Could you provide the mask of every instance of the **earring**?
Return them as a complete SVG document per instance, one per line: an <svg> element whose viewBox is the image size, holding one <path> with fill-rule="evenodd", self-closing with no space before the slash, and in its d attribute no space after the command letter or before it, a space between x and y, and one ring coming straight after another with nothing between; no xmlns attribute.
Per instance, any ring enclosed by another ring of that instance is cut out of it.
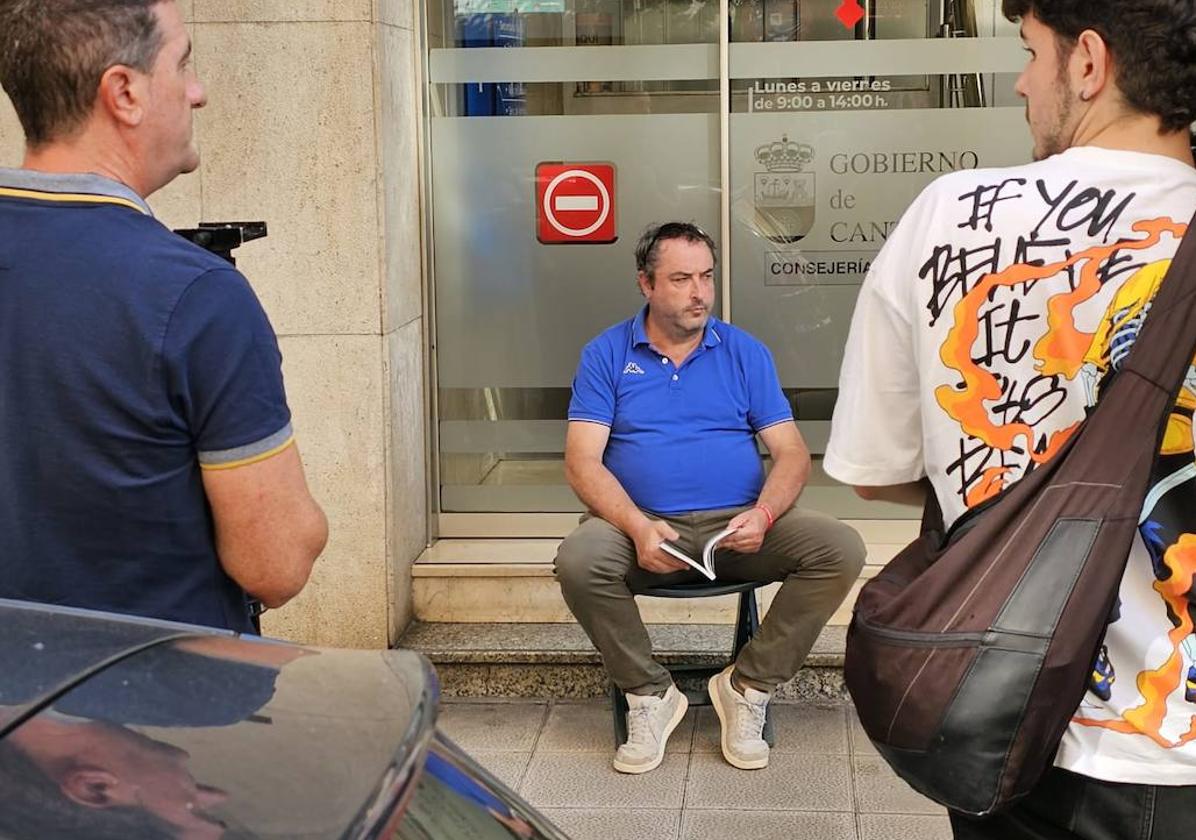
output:
<svg viewBox="0 0 1196 840"><path fill-rule="evenodd" d="M1081 91L1079 97L1081 101L1086 102L1090 101L1091 95L1086 91Z"/></svg>

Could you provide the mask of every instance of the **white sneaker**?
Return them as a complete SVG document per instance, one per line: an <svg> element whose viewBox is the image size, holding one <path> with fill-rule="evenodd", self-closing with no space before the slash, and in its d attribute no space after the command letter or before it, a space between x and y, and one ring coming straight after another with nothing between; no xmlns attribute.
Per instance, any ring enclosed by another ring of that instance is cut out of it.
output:
<svg viewBox="0 0 1196 840"><path fill-rule="evenodd" d="M732 665L712 677L708 684L709 696L721 723L721 747L724 758L734 767L747 770L765 768L769 761L769 746L762 736L767 706L771 695L748 687L743 695L736 691L731 682Z"/></svg>
<svg viewBox="0 0 1196 840"><path fill-rule="evenodd" d="M663 697L626 694L628 705L627 721L628 739L617 751L613 762L614 769L622 773L639 774L655 769L661 763L669 736L683 718L688 706L688 701L684 694L671 685Z"/></svg>

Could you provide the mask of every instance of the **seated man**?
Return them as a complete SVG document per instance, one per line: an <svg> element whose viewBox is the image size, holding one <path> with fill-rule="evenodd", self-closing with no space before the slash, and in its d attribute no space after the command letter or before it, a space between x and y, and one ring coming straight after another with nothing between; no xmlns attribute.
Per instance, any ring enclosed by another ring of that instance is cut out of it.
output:
<svg viewBox="0 0 1196 840"><path fill-rule="evenodd" d="M600 653L613 682L628 695L628 737L616 754L613 767L623 773L644 773L660 765L668 736L683 717L688 704L665 668L653 660L648 636L632 595L647 587L701 581L705 578L660 548L665 540L695 558L712 535L728 527L737 529L720 544L715 571L720 582L783 582L763 625L732 666L710 679L709 692L722 726L722 754L734 767L753 769L767 766L770 751L762 736L766 705L776 687L795 676L818 634L859 575L866 550L856 532L833 518L793 507L810 470L810 460L766 347L742 330L713 318L715 246L710 237L692 224L672 222L645 230L636 249L639 288L648 303L638 315L603 332L583 349L570 406L565 458L568 481L590 512L560 546L554 565L564 598ZM766 480L756 443L758 433L774 461Z"/></svg>

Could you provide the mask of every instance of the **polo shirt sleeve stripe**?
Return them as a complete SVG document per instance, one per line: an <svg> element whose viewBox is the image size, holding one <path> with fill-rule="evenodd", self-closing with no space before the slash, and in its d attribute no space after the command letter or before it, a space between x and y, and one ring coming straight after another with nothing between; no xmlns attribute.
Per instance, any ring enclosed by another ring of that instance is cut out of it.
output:
<svg viewBox="0 0 1196 840"><path fill-rule="evenodd" d="M755 429L757 433L773 426L779 425L788 422L794 421L791 413L784 416L779 416L774 419L767 420Z"/></svg>
<svg viewBox="0 0 1196 840"><path fill-rule="evenodd" d="M579 415L570 414L567 418L569 422L586 422L601 425L610 428L612 425L611 421L604 419Z"/></svg>
<svg viewBox="0 0 1196 840"><path fill-rule="evenodd" d="M608 330L583 348L573 382L567 416L570 421L578 420L597 423L609 427L613 424L615 412L615 387L613 382L614 356L617 349Z"/></svg>
<svg viewBox="0 0 1196 840"><path fill-rule="evenodd" d="M763 343L741 331L731 334L737 338L736 347L748 389L749 407L747 419L750 426L755 432L793 419L792 410L784 394L771 353Z"/></svg>
<svg viewBox="0 0 1196 840"><path fill-rule="evenodd" d="M198 458L202 470L222 470L235 468L266 460L282 452L294 444L295 440L291 423L287 424L277 432L259 441L227 450L199 452Z"/></svg>

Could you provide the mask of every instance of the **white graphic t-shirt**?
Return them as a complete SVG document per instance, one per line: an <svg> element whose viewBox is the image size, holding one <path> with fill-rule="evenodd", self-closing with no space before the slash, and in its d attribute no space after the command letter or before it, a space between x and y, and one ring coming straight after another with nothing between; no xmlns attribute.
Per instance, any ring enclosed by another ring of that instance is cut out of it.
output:
<svg viewBox="0 0 1196 840"><path fill-rule="evenodd" d="M1080 147L1027 166L954 173L936 180L909 208L872 267L858 297L824 467L834 478L853 485L888 486L930 477L948 524L1055 454L1086 414L1108 376L1122 365L1196 206L1196 170L1163 156ZM1196 784L1196 601L1191 592L1196 570L1196 462L1191 421L1196 401L1196 373L1191 372L1172 413L1114 614L1082 702L1064 738L1055 763L1070 770L1109 781L1162 784Z"/></svg>

